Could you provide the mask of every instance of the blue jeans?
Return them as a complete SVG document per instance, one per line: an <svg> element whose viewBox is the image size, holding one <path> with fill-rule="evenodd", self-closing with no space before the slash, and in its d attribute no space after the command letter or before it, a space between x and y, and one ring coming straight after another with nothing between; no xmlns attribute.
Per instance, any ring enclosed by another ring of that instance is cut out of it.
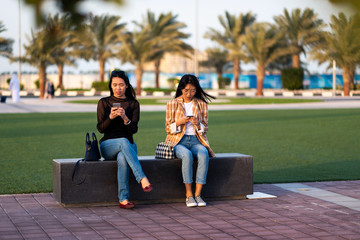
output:
<svg viewBox="0 0 360 240"><path fill-rule="evenodd" d="M129 199L129 168L131 168L137 182L141 183L140 182L142 178L146 177L143 171L137 156L137 146L135 143L131 144L127 138L118 138L114 139L110 139L103 141L100 145L100 149L103 157L107 160L111 160L116 159L118 167L117 175L118 183L118 197L120 202L124 201Z"/></svg>
<svg viewBox="0 0 360 240"><path fill-rule="evenodd" d="M206 178L208 170L209 159L209 155L206 147L201 144L195 135L184 135L178 144L174 148L175 156L182 159L182 169L183 181L185 184L189 184L193 182L193 162L194 156L198 161L196 176L196 183L201 184L206 184Z"/></svg>

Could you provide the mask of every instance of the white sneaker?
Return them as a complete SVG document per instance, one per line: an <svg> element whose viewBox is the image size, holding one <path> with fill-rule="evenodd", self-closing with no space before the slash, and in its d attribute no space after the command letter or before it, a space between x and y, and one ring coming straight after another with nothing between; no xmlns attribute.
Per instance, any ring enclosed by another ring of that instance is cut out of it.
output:
<svg viewBox="0 0 360 240"><path fill-rule="evenodd" d="M194 207L198 206L198 205L193 196L190 196L190 197L186 199L186 206L189 207Z"/></svg>
<svg viewBox="0 0 360 240"><path fill-rule="evenodd" d="M201 207L205 207L207 205L205 201L199 196L198 195L195 199L197 203L197 206Z"/></svg>

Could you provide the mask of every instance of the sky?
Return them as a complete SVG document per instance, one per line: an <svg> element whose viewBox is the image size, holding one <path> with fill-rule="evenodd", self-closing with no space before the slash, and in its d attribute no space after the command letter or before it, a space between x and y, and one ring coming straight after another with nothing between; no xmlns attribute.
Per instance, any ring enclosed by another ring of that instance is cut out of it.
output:
<svg viewBox="0 0 360 240"><path fill-rule="evenodd" d="M218 19L219 14L224 16L225 11L234 14L246 13L250 11L257 16L257 22L269 22L274 23L273 18L274 16L283 14L285 8L290 11L296 8L304 9L308 7L314 10L325 23L329 23L332 14L336 15L341 11L349 15L354 13L353 9L346 5L335 5L330 3L329 0L124 0L125 4L120 6L115 4L108 3L98 0L88 0L79 7L84 13L91 12L96 15L107 14L121 16L120 23L127 23L127 29L131 31L136 29L132 21L141 22L143 18L146 14L147 10L154 12L157 16L161 13L167 13L171 12L178 16L177 20L185 23L188 26L182 30L186 33L191 34L190 38L185 41L203 51L207 48L215 46L214 42L203 38L205 32L212 28L223 31ZM18 0L1 0L4 7L0 8L0 20L4 24L7 31L0 33L1 37L14 39L13 54L19 56L19 36L21 37L21 45L28 44L28 38L31 34L31 30L36 30L35 17L35 12L32 7L20 0L20 10L21 34L19 35L19 10ZM87 62L82 60L77 62L77 68L73 67L65 66L64 72L73 72L77 73L81 71L85 72L99 69L97 61L91 61ZM19 63L10 63L7 58L0 56L0 73L18 71L19 67ZM106 70L112 66L126 70L130 70L133 67L129 64L123 64L119 61L114 59L106 64ZM43 7L47 13L54 14L58 12L53 0L47 0ZM313 73L317 72L322 73L326 72L326 65L318 66L316 62L310 62L308 68ZM26 64L22 64L21 71L36 71L35 67ZM256 69L253 65L249 64L242 69L247 70ZM49 67L48 72L56 71L56 67ZM23 47L21 47L21 55L25 52ZM301 60L306 60L303 55Z"/></svg>

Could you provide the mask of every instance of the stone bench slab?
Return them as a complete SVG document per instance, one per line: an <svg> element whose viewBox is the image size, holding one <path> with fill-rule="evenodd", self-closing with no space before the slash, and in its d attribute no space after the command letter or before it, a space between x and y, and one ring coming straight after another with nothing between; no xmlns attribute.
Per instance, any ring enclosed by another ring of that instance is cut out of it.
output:
<svg viewBox="0 0 360 240"><path fill-rule="evenodd" d="M53 194L56 201L64 205L90 204L95 205L100 205L114 203L118 203L117 174L117 161L101 161L87 162L87 173L85 183L77 185L72 182L72 172L78 158L73 159L53 159ZM245 155L237 153L217 153L215 158L210 158L207 180L207 184L203 188L202 195L204 199L243 199L248 195L253 193L253 157L249 155ZM129 186L130 190L130 200L137 202L146 202L150 203L163 202L175 202L184 201L185 195L185 188L182 180L181 163L181 159L175 159L169 160L161 159L157 159L153 156L140 156L139 160L144 171L153 186L153 191L144 194L140 184L137 183L133 175L130 170ZM75 181L81 180L84 175L84 162L81 162L77 173L75 177ZM197 162L195 159L194 164L194 176L196 171Z"/></svg>

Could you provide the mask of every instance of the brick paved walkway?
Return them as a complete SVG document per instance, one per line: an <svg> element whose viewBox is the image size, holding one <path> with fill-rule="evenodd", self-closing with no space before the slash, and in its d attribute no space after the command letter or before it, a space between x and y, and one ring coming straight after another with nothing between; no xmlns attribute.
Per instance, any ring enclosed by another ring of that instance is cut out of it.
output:
<svg viewBox="0 0 360 240"><path fill-rule="evenodd" d="M300 193L307 190L302 188L297 192L287 190L281 187L270 184L259 184L254 186L254 191L275 195L277 198L267 199L216 201L208 202L208 207L186 208L184 203L137 205L135 209L129 210L120 209L116 206L102 207L79 207L65 208L56 203L51 193L15 195L0 195L0 239L135 239L328 239L360 239L360 211L355 208L348 208L343 205L326 201L326 195L313 197ZM360 181L340 181L338 182L325 182L301 183L307 186L338 194L337 202L341 201L340 195L344 196L344 202L351 197L360 207Z"/></svg>

